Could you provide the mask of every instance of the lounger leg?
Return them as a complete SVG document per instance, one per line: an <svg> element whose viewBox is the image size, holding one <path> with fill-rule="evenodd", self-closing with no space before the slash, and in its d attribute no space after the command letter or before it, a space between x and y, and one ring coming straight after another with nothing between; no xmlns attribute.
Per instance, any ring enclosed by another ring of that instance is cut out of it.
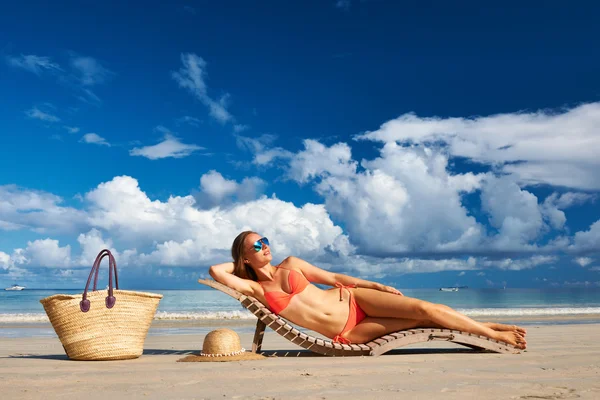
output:
<svg viewBox="0 0 600 400"><path fill-rule="evenodd" d="M257 322L257 324L253 341L253 347L252 352L256 353L260 351L261 349L264 334L266 326L266 325L263 321L259 319Z"/></svg>

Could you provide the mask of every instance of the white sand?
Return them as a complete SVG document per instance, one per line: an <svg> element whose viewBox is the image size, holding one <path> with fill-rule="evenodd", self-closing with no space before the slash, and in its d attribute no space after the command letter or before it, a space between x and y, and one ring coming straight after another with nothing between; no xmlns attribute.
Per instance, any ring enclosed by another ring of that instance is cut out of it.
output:
<svg viewBox="0 0 600 400"><path fill-rule="evenodd" d="M137 360L102 362L68 361L57 338L36 338L0 339L0 399L122 399L202 399L377 399L381 398L396 399L600 399L600 324L575 325L528 326L528 350L518 355L471 353L460 346L447 343L425 343L411 346L380 357L354 357L348 358L315 356L300 349L271 331L266 332L263 350L276 350L278 356L259 361L223 363L176 363L177 359L202 348L203 335L148 336L145 354ZM242 334L242 344L247 348L251 347L252 334Z"/></svg>

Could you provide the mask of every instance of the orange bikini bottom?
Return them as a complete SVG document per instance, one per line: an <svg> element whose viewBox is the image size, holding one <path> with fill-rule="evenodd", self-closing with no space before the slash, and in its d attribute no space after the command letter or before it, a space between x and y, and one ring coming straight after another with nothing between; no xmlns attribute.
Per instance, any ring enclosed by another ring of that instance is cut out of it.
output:
<svg viewBox="0 0 600 400"><path fill-rule="evenodd" d="M349 307L349 313L347 321L342 331L332 339L336 343L347 344L351 344L351 341L341 336L352 329L362 321L366 316L365 312L363 311L357 303L352 292L349 291L350 296ZM338 282L334 285L340 289L340 302L342 299L342 290L345 288L352 288L357 286L353 285L344 286Z"/></svg>

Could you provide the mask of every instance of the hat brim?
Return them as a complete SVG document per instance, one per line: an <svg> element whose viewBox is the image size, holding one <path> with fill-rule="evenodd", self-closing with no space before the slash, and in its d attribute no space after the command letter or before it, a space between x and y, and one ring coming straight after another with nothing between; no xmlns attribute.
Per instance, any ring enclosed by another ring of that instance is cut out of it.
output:
<svg viewBox="0 0 600 400"><path fill-rule="evenodd" d="M187 356L181 359L177 360L177 362L221 362L240 361L244 361L259 360L267 358L260 354L255 353L251 352L244 352L237 355L232 356L212 357L202 356L195 354Z"/></svg>

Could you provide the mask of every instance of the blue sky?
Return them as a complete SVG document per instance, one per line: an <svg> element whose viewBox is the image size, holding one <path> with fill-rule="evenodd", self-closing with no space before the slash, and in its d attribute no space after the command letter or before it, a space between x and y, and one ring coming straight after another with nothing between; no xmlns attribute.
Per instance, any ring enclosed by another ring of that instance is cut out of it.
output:
<svg viewBox="0 0 600 400"><path fill-rule="evenodd" d="M600 160L600 58L596 43L600 30L594 18L600 10L596 3L572 8L563 2L542 2L524 7L515 1L487 7L477 2L416 4L390 1L322 1L297 2L265 1L102 3L61 2L62 6L26 1L4 6L0 22L0 284L22 283L30 287L81 287L96 254L106 246L115 252L123 286L142 288L193 288L211 263L228 260L230 243L240 230L253 229L270 237L276 262L293 254L328 269L358 275L403 287L434 287L454 284L485 287L600 287Z"/></svg>

